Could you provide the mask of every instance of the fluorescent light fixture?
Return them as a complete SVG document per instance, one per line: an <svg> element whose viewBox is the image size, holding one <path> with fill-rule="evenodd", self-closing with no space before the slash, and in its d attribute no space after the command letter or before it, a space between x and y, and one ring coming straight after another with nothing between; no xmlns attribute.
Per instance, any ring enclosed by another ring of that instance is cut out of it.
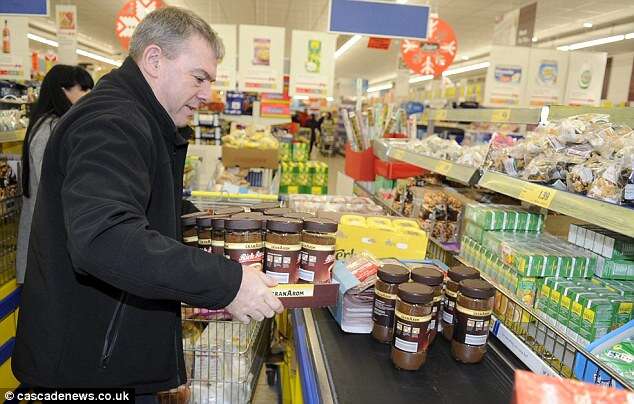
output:
<svg viewBox="0 0 634 404"><path fill-rule="evenodd" d="M408 0L396 0L396 2L400 4L404 4L407 3Z"/></svg>
<svg viewBox="0 0 634 404"><path fill-rule="evenodd" d="M634 32L630 33L625 35L625 39L634 39Z"/></svg>
<svg viewBox="0 0 634 404"><path fill-rule="evenodd" d="M470 57L465 55L466 56L462 56L461 59L462 60L464 60L465 61L470 59Z"/></svg>
<svg viewBox="0 0 634 404"><path fill-rule="evenodd" d="M76 49L76 53L81 56L83 56L112 65L117 67L121 66L121 62L117 61L113 59L102 56L95 53L91 52L81 49L77 48L79 49Z"/></svg>
<svg viewBox="0 0 634 404"><path fill-rule="evenodd" d="M334 100L334 98L332 97L326 97L327 101L329 102L333 102Z"/></svg>
<svg viewBox="0 0 634 404"><path fill-rule="evenodd" d="M583 27L586 28L592 28L593 26L592 22L585 22L584 24L583 22Z"/></svg>
<svg viewBox="0 0 634 404"><path fill-rule="evenodd" d="M462 73L478 70L488 68L490 64L490 62L486 61L487 62L483 62L471 65L446 70L442 75L447 76Z"/></svg>
<svg viewBox="0 0 634 404"><path fill-rule="evenodd" d="M433 79L433 75L425 75L421 76L416 76L412 77L407 81L411 84L417 83L419 82L431 80Z"/></svg>
<svg viewBox="0 0 634 404"><path fill-rule="evenodd" d="M113 59L102 56L98 54L81 49L77 47L76 52L78 55L87 57L105 63L113 65L119 67L122 63ZM59 42L31 33L27 33L27 38L34 41L54 47L59 47Z"/></svg>
<svg viewBox="0 0 634 404"><path fill-rule="evenodd" d="M30 33L27 33L27 38L34 41L48 45L53 47L57 47L60 46L58 42L38 35Z"/></svg>
<svg viewBox="0 0 634 404"><path fill-rule="evenodd" d="M557 47L557 50L565 51L569 51L591 47L606 44L620 41L626 39L626 36L622 34L618 35L607 37L601 38L593 40L576 43L571 44Z"/></svg>
<svg viewBox="0 0 634 404"><path fill-rule="evenodd" d="M372 86L373 87L368 87L367 92L368 93L378 92L384 90L388 90L392 88L393 86L394 85L390 82L384 84Z"/></svg>
<svg viewBox="0 0 634 404"><path fill-rule="evenodd" d="M538 41L538 38L534 36L532 38L532 42L534 43Z"/></svg>
<svg viewBox="0 0 634 404"><path fill-rule="evenodd" d="M340 48L336 50L335 55L335 59L337 59L341 56L346 52L355 44L362 38L361 35L354 35L354 36L344 43Z"/></svg>
<svg viewBox="0 0 634 404"><path fill-rule="evenodd" d="M305 95L297 95L293 96L293 99L300 100L308 100L309 98L309 96Z"/></svg>

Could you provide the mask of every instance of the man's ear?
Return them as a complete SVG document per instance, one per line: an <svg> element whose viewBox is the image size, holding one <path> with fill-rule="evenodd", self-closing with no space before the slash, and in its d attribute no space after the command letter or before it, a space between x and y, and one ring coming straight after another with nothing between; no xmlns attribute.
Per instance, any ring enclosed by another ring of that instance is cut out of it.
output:
<svg viewBox="0 0 634 404"><path fill-rule="evenodd" d="M142 59L140 65L141 69L149 76L153 78L158 77L162 61L162 49L157 45L153 44L146 47L146 48L142 55Z"/></svg>

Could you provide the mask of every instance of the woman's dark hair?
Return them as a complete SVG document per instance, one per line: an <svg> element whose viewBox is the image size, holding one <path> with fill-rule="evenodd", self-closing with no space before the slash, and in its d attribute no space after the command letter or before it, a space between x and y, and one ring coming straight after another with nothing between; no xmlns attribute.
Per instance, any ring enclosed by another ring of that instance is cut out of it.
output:
<svg viewBox="0 0 634 404"><path fill-rule="evenodd" d="M29 122L23 143L22 158L22 183L23 195L30 198L29 179L30 174L29 163L29 150L32 137L44 120L46 116L54 116L58 118L62 116L73 106L63 90L79 85L84 92L94 87L94 83L92 78L86 70L79 66L60 65L53 66L45 76L41 85L39 97L37 103L32 107L29 119Z"/></svg>

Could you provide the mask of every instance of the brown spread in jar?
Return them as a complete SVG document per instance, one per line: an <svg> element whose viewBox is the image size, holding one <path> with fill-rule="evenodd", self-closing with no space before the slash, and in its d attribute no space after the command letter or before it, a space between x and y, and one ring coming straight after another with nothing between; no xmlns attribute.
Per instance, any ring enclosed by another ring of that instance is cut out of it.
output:
<svg viewBox="0 0 634 404"><path fill-rule="evenodd" d="M394 339L391 350L391 360L397 368L408 370L417 370L425 363L429 341L429 324L431 320L433 293L432 288L426 285L412 282L398 285L398 296L395 311L395 322Z"/></svg>
<svg viewBox="0 0 634 404"><path fill-rule="evenodd" d="M442 309L441 322L442 332L445 339L451 342L452 338L455 321L455 304L459 286L459 282L465 279L479 279L479 272L475 269L467 266L459 265L449 269L447 273L448 276L446 280L443 302Z"/></svg>
<svg viewBox="0 0 634 404"><path fill-rule="evenodd" d="M298 220L287 218L273 218L267 220L267 229L265 243L265 269L267 274L281 284L290 283L297 283L299 276L299 259L301 247L301 238L302 222Z"/></svg>
<svg viewBox="0 0 634 404"><path fill-rule="evenodd" d="M307 212L292 212L284 215L283 216L283 217L288 218L292 218L296 219L303 220L311 218L315 218L315 215Z"/></svg>
<svg viewBox="0 0 634 404"><path fill-rule="evenodd" d="M423 266L412 269L411 276L412 281L432 287L434 292L432 312L432 319L430 323L430 344L433 342L437 333L439 323L438 320L442 305L442 285L444 277L443 272L430 266Z"/></svg>
<svg viewBox="0 0 634 404"><path fill-rule="evenodd" d="M224 245L225 255L230 259L240 263L244 266L250 266L258 270L262 270L264 257L261 227L261 221L252 219L236 219L230 218L224 220L225 234L225 243Z"/></svg>
<svg viewBox="0 0 634 404"><path fill-rule="evenodd" d="M182 239L183 243L189 246L196 247L198 246L198 237L196 225L196 217L201 216L208 215L208 212L197 212L181 216L182 234Z"/></svg>
<svg viewBox="0 0 634 404"><path fill-rule="evenodd" d="M196 217L196 225L198 237L197 243L199 248L205 252L212 253L212 224L211 224L213 216L211 215L205 215Z"/></svg>
<svg viewBox="0 0 634 404"><path fill-rule="evenodd" d="M458 361L465 363L476 363L482 360L486 352L486 346L494 301L495 288L486 281L479 279L468 279L460 282L459 292L457 297L455 315L456 319L451 347L452 356Z"/></svg>
<svg viewBox="0 0 634 404"><path fill-rule="evenodd" d="M336 234L338 227L338 223L326 219L316 218L304 220L304 229L302 233L302 245L299 277L302 281L310 283L330 283L331 279L331 271L335 261L335 252Z"/></svg>
<svg viewBox="0 0 634 404"><path fill-rule="evenodd" d="M394 314L396 303L398 287L401 284L409 281L409 270L399 265L389 264L384 264L378 271L377 276L377 280L374 287L373 320L372 336L378 341L384 343L389 343L393 340L394 324Z"/></svg>
<svg viewBox="0 0 634 404"><path fill-rule="evenodd" d="M277 207L279 208L275 208L264 210L264 214L268 216L283 216L289 213L291 213L291 210L287 208L283 208Z"/></svg>

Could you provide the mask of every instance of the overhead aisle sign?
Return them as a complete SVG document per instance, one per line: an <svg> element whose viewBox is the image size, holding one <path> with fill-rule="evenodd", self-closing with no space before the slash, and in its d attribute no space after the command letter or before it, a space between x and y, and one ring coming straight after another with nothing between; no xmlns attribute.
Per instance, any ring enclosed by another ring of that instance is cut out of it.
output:
<svg viewBox="0 0 634 404"><path fill-rule="evenodd" d="M279 93L283 93L283 86L285 35L285 29L280 27L245 25L240 25L239 32L239 70L238 87L240 91Z"/></svg>
<svg viewBox="0 0 634 404"><path fill-rule="evenodd" d="M499 46L493 46L490 55L490 66L488 67L485 88L484 105L491 106L517 107L522 106L525 93L525 89L527 81L529 62L529 55L530 49L525 47Z"/></svg>
<svg viewBox="0 0 634 404"><path fill-rule="evenodd" d="M329 31L337 33L370 35L374 36L419 39L427 39L430 7L426 5L417 5L360 0L330 0Z"/></svg>
<svg viewBox="0 0 634 404"><path fill-rule="evenodd" d="M77 56L76 52L77 48L77 13L75 5L56 5L55 9L57 33L58 47L59 62L64 64L73 65L77 64Z"/></svg>
<svg viewBox="0 0 634 404"><path fill-rule="evenodd" d="M48 16L49 0L0 0L0 14L4 15L9 14L36 16Z"/></svg>
<svg viewBox="0 0 634 404"><path fill-rule="evenodd" d="M546 105L562 104L563 102L568 66L568 52L538 48L531 48L530 55L528 73L528 80L526 90L526 104L530 107L536 107Z"/></svg>
<svg viewBox="0 0 634 404"><path fill-rule="evenodd" d="M237 25L230 25L216 24L213 27L223 42L225 50L225 55L221 63L217 64L216 76L216 80L212 85L212 89L217 90L227 90L231 91L235 90L237 78L236 76L237 66Z"/></svg>
<svg viewBox="0 0 634 404"><path fill-rule="evenodd" d="M335 63L334 55L336 47L336 35L320 32L293 30L292 37L289 95L293 96L298 95L308 96L312 98L324 98L333 96L334 69Z"/></svg>
<svg viewBox="0 0 634 404"><path fill-rule="evenodd" d="M579 105L600 106L602 89L607 61L607 53L601 52L570 52L569 60L568 77L566 88L565 103L569 105Z"/></svg>

